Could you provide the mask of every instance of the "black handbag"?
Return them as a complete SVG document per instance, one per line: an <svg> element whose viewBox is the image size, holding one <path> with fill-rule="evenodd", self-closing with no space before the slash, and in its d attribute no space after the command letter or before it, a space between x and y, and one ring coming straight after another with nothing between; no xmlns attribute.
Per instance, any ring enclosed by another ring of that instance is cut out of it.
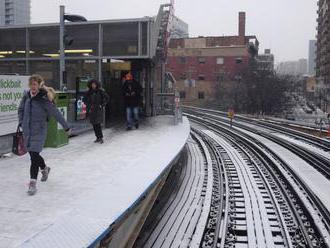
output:
<svg viewBox="0 0 330 248"><path fill-rule="evenodd" d="M13 137L13 143L12 152L17 155L20 156L22 156L26 154L27 152L24 142L24 138L23 133L21 130L20 125L19 127L18 125L17 130Z"/></svg>

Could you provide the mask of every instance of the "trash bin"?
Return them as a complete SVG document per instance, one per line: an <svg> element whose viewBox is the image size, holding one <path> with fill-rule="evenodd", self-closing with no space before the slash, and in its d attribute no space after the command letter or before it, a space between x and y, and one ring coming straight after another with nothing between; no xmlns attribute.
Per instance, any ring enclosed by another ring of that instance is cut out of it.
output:
<svg viewBox="0 0 330 248"><path fill-rule="evenodd" d="M48 122L47 139L46 137L45 147L48 147L57 148L68 144L69 141L66 133L62 126L53 118L55 117L51 117ZM55 104L62 114L67 121L68 112L69 100L69 95L68 93L60 92L56 92Z"/></svg>

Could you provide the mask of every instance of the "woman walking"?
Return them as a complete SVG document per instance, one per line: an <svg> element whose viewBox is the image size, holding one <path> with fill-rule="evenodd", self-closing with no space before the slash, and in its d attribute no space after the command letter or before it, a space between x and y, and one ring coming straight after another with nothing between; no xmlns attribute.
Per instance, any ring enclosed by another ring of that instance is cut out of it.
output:
<svg viewBox="0 0 330 248"><path fill-rule="evenodd" d="M94 79L93 79L89 81L88 86L89 90L86 95L87 112L95 133L96 138L97 139L93 142L103 144L103 134L101 125L103 118L103 108L105 107L109 100L109 96L107 94L104 90L100 88L100 85L98 81Z"/></svg>
<svg viewBox="0 0 330 248"><path fill-rule="evenodd" d="M19 118L19 124L23 131L25 145L30 155L31 160L30 173L30 181L28 191L28 195L33 195L38 191L36 186L39 169L40 167L42 175L41 181L43 182L47 181L50 170L50 167L46 166L44 159L42 158L40 154L43 148L47 134L47 121L50 116L54 117L63 127L68 134L70 133L70 129L64 118L53 102L55 96L55 92L52 88L45 86L43 78L39 75L32 75L29 79L29 90L24 95L19 106L18 112Z"/></svg>

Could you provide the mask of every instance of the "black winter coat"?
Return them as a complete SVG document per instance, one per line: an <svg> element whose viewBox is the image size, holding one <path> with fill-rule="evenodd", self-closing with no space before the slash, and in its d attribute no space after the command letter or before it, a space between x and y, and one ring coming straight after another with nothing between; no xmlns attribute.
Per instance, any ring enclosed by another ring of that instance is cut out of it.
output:
<svg viewBox="0 0 330 248"><path fill-rule="evenodd" d="M134 80L129 80L131 81L125 81L125 82L123 86L123 94L125 101L126 107L137 107L139 106L141 102L141 98L142 88L139 82L138 82Z"/></svg>
<svg viewBox="0 0 330 248"><path fill-rule="evenodd" d="M109 97L107 93L102 89L100 89L92 90L92 89L87 92L85 99L85 102L87 106L87 111L91 124L101 124L103 120L103 109L109 101Z"/></svg>

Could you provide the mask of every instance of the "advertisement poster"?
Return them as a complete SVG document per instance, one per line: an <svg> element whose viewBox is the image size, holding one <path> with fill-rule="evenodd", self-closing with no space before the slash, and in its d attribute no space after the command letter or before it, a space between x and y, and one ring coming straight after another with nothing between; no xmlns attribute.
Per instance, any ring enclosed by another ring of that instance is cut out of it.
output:
<svg viewBox="0 0 330 248"><path fill-rule="evenodd" d="M28 88L28 82L29 76L4 75L0 75L0 123L1 127L0 132L0 136L10 134L15 132L18 124L18 115L17 111L19 106L20 100L22 99L24 91Z"/></svg>
<svg viewBox="0 0 330 248"><path fill-rule="evenodd" d="M85 102L84 101L84 97L86 93L88 90L88 84L89 78L77 78L76 81L76 119L77 121L81 120L85 120L87 117L87 107Z"/></svg>

